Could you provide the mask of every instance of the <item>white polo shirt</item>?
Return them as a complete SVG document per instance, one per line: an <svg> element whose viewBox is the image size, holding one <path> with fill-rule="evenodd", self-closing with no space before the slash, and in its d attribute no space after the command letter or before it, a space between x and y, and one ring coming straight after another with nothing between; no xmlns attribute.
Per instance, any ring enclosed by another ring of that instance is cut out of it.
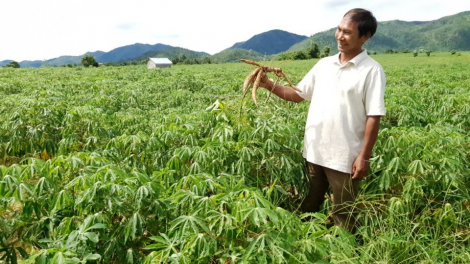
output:
<svg viewBox="0 0 470 264"><path fill-rule="evenodd" d="M364 141L366 116L383 116L386 112L384 102L384 96L386 79L382 66L373 59L364 51L342 66L339 60L339 54L322 59L311 69L297 86L303 91L297 93L304 99L311 102L306 123L303 156L307 161L342 172L351 173L352 165L362 149Z"/></svg>

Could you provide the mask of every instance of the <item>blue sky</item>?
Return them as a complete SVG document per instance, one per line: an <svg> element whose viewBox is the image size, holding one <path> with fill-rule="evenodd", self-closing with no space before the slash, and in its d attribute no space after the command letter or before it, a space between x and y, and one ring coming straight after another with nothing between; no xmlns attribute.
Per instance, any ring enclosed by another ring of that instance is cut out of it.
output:
<svg viewBox="0 0 470 264"><path fill-rule="evenodd" d="M352 8L359 7L371 10L379 22L397 19L407 21L428 21L470 10L470 1L466 0L298 0L285 1L269 0L240 0L236 1L216 0L166 0L83 0L79 1L59 0L0 0L0 60L12 59L17 61L49 59L64 55L81 55L89 51L109 51L117 47L137 43L155 44L160 43L213 54L222 51L237 42L244 41L257 34L274 29L280 29L296 34L309 36L336 26L345 12Z"/></svg>

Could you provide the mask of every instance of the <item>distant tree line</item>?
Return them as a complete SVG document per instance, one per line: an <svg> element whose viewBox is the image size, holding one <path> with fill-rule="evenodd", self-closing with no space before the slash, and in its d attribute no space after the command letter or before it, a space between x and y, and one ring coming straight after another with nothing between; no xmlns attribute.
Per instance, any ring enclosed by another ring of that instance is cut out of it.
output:
<svg viewBox="0 0 470 264"><path fill-rule="evenodd" d="M98 67L99 65L94 56L90 55L85 55L84 57L83 55L81 62L84 67L88 67L92 66L94 67Z"/></svg>
<svg viewBox="0 0 470 264"><path fill-rule="evenodd" d="M303 50L278 53L277 55L273 55L274 59L281 60L305 60L326 57L330 55L331 50L329 46L323 46L323 52L321 52L317 44L312 42L310 46ZM146 64L147 60L142 59L117 62L98 63L93 55L86 55L82 57L81 62L82 66L87 67L98 67L99 65L110 66L116 66L139 65ZM198 64L205 64L222 63L216 60L215 60L208 56L193 58L188 57L184 54L179 55L170 59L174 65L179 64L191 65ZM408 49L397 50L391 49L387 49L384 54L412 53L414 57L418 57L418 53L424 53L429 57L431 53L431 50L422 49L411 51ZM46 64L40 67L79 67L75 62L62 65L48 65ZM20 64L15 61L11 61L3 67L14 68L20 68ZM457 53L455 50L451 50L451 55L461 56L461 53ZM369 55L376 55L377 51L368 51L367 51ZM235 54L237 59L240 54ZM250 50L244 52L254 52ZM249 54L249 58L253 55Z"/></svg>
<svg viewBox="0 0 470 264"><path fill-rule="evenodd" d="M183 54L180 55L175 57L169 58L172 62L174 65L179 64L193 65L196 64L209 64L216 63L211 58L207 56L198 58L190 58ZM117 62L104 63L105 66L121 66L134 65L138 65L147 64L147 60L144 60L141 59L137 60L131 60L127 61Z"/></svg>
<svg viewBox="0 0 470 264"><path fill-rule="evenodd" d="M313 41L310 46L304 50L280 53L277 57L278 60L305 60L317 58L321 58L329 56L331 50L329 46L327 46L323 47L323 53L321 53L319 48L317 44Z"/></svg>
<svg viewBox="0 0 470 264"><path fill-rule="evenodd" d="M207 56L199 58L191 58L185 57L187 56L183 54L176 57L170 58L173 64L190 64L188 65L197 64L209 64L213 63L212 59L211 58Z"/></svg>
<svg viewBox="0 0 470 264"><path fill-rule="evenodd" d="M12 68L20 68L20 67L19 63L15 61L12 61L10 62L3 67Z"/></svg>
<svg viewBox="0 0 470 264"><path fill-rule="evenodd" d="M389 54L406 53L410 53L412 52L408 49L399 50L387 49L385 52L385 54ZM431 51L426 49L421 49L417 50L414 50L413 52L413 56L416 57L418 56L418 53L424 53L429 57L431 53Z"/></svg>

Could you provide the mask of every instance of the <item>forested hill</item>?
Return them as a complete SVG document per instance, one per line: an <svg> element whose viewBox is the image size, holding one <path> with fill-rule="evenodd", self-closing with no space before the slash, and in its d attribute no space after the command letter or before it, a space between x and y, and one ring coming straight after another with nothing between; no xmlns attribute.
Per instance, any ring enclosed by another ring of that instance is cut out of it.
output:
<svg viewBox="0 0 470 264"><path fill-rule="evenodd" d="M307 38L307 37L280 30L272 30L254 36L247 41L234 44L230 49L239 49L252 50L258 52L262 54L269 55L275 54L286 51L293 45L302 41Z"/></svg>
<svg viewBox="0 0 470 264"><path fill-rule="evenodd" d="M409 22L397 20L379 22L377 33L363 46L370 51L385 52L389 49L399 51L408 50L412 51L421 49L433 51L470 50L470 10L431 21L415 21ZM333 52L337 52L337 47L334 35L336 27L329 30L315 34L309 38L291 47L289 51L301 50L307 48L310 44L312 40L321 47L326 46L330 46Z"/></svg>

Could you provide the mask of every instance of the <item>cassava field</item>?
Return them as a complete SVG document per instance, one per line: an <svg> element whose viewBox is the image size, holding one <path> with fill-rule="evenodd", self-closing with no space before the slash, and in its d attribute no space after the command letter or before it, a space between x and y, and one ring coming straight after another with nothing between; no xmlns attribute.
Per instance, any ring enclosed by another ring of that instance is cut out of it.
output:
<svg viewBox="0 0 470 264"><path fill-rule="evenodd" d="M383 118L379 136L371 163L371 173L363 185L357 205L360 210L357 233L353 235L339 228L326 228L324 222L331 203L325 201L323 213L303 215L297 207L307 191L301 150L308 103L295 104L281 101L260 88L257 108L249 96L242 98L243 80L254 68L243 63L214 65L176 66L170 69L147 70L144 66L85 68L0 69L0 263L373 263L470 263L470 87L469 54L432 53L430 57L409 54L373 55L384 67L388 80L386 91L387 116ZM281 67L294 83L298 82L316 60L288 62L263 62L268 66Z"/></svg>

